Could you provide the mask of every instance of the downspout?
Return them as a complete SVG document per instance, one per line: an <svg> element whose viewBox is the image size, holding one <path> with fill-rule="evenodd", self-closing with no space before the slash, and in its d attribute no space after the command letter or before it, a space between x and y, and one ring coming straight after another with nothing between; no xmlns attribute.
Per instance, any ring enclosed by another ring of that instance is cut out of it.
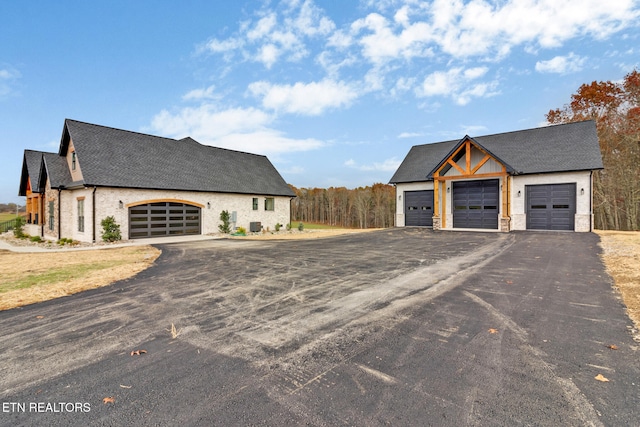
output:
<svg viewBox="0 0 640 427"><path fill-rule="evenodd" d="M61 192L62 190L59 186L58 191L58 240L62 239L61 238Z"/></svg>
<svg viewBox="0 0 640 427"><path fill-rule="evenodd" d="M98 187L94 186L92 194L92 220L93 224L92 229L92 240L94 244L96 241L96 217L95 219L96 213L95 200L96 200L95 196L97 188Z"/></svg>
<svg viewBox="0 0 640 427"><path fill-rule="evenodd" d="M593 171L589 171L589 214L592 218L589 218L589 232L593 232L595 218L593 212Z"/></svg>
<svg viewBox="0 0 640 427"><path fill-rule="evenodd" d="M40 227L41 225L40 236L42 238L44 238L44 228L45 224L44 223L45 219L44 215L45 207L45 201L44 196L40 198L40 200L39 215L41 219L40 220ZM40 193L45 195L46 197L46 192L44 193Z"/></svg>

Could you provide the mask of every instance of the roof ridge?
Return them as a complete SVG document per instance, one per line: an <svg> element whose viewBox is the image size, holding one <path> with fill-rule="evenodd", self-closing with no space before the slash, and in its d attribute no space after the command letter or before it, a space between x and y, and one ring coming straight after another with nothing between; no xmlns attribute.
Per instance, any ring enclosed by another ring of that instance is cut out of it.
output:
<svg viewBox="0 0 640 427"><path fill-rule="evenodd" d="M50 152L38 150L28 149L23 150L26 152L27 151L36 153L47 154L58 154L56 153Z"/></svg>
<svg viewBox="0 0 640 427"><path fill-rule="evenodd" d="M591 122L594 120L582 120L584 121L570 122L568 123L550 124L546 126L541 126L525 129L508 131L476 136L475 138L482 138L495 136L502 135L506 135L516 133L523 133L529 131L539 130L570 125L580 124L581 123Z"/></svg>
<svg viewBox="0 0 640 427"><path fill-rule="evenodd" d="M459 139L455 139L443 141L428 142L428 143L413 145L416 146L433 145L451 143L457 143L461 140L467 137L475 139L476 138L484 138L517 133L521 133L529 131L539 130L570 125L580 124L594 121L590 119L576 122L563 123L557 124L551 124L546 126L542 126L525 129L494 133L490 134L471 136L469 134L465 134L465 136Z"/></svg>
<svg viewBox="0 0 640 427"><path fill-rule="evenodd" d="M267 157L266 155L254 153L222 147L215 146L201 143L189 135L179 139L172 138L141 132L122 129L110 126L101 125L67 118L65 121L74 122L85 125L93 126L133 134L157 138L173 142L180 142L189 139L203 147L207 148L211 148L221 150L260 157Z"/></svg>
<svg viewBox="0 0 640 427"><path fill-rule="evenodd" d="M180 140L172 138L161 136L151 134L147 133L118 128L112 126L108 126L92 123L66 118L64 122L73 122L85 125L114 130L122 132L130 133L139 135L146 136L168 140L176 142Z"/></svg>
<svg viewBox="0 0 640 427"><path fill-rule="evenodd" d="M237 150L224 147L220 147L201 143L190 136L188 136L176 141L179 142L183 141L187 139L190 139L201 146L207 148L211 148L215 149L220 150L242 154L250 155L260 157L267 157L266 155Z"/></svg>

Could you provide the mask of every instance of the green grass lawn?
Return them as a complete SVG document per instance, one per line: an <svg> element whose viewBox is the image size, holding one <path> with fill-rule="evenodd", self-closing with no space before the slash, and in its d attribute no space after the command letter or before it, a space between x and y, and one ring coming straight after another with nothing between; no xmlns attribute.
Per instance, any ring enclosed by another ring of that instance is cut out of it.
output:
<svg viewBox="0 0 640 427"><path fill-rule="evenodd" d="M12 220L16 218L16 217L15 213L0 213L0 222L2 222Z"/></svg>

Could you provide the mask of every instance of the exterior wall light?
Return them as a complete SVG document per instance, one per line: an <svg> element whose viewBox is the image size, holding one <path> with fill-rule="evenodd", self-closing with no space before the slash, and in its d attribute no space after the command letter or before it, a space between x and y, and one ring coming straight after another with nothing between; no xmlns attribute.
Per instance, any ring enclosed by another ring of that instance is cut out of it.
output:
<svg viewBox="0 0 640 427"><path fill-rule="evenodd" d="M447 193L450 193L450 187L447 187L447 191L446 189Z"/></svg>
<svg viewBox="0 0 640 427"><path fill-rule="evenodd" d="M517 197L521 197L521 190L518 190L517 195Z"/></svg>
<svg viewBox="0 0 640 427"><path fill-rule="evenodd" d="M207 208L210 209L211 207L211 206L210 202L207 202Z"/></svg>
<svg viewBox="0 0 640 427"><path fill-rule="evenodd" d="M118 204L119 208L119 209L123 209L123 204L122 200L119 200Z"/></svg>
<svg viewBox="0 0 640 427"><path fill-rule="evenodd" d="M581 188L580 193L582 195L584 195L584 188Z"/></svg>

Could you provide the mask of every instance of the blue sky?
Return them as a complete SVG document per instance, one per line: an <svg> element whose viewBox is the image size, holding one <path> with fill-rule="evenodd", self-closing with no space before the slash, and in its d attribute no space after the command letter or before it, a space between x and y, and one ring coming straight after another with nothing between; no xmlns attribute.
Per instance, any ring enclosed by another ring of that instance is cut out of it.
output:
<svg viewBox="0 0 640 427"><path fill-rule="evenodd" d="M17 196L24 148L57 152L64 118L174 138L190 136L202 143L267 155L288 182L298 187L361 186L388 181L412 145L543 126L546 111L564 105L580 85L595 80L618 80L640 65L640 3L636 0L475 0L421 1L417 0L147 1L0 1L0 202L22 202Z"/></svg>

